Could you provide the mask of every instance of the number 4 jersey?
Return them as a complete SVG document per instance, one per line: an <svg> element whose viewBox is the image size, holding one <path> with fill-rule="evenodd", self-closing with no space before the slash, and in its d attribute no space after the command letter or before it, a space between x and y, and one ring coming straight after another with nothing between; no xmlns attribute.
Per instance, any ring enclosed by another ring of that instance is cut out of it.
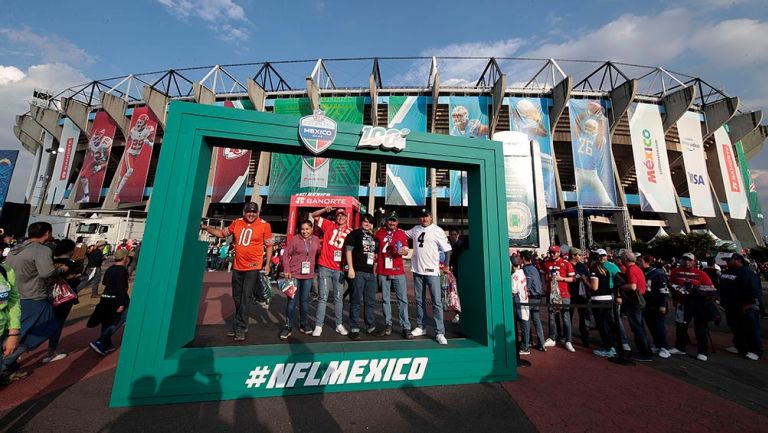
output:
<svg viewBox="0 0 768 433"><path fill-rule="evenodd" d="M233 268L238 271L249 271L262 269L264 258L264 247L273 245L273 237L270 224L258 217L254 222L249 223L240 217L223 230L225 236L232 235L235 249L235 257Z"/></svg>
<svg viewBox="0 0 768 433"><path fill-rule="evenodd" d="M444 230L435 224L425 227L418 225L406 231L406 235L413 241L412 272L425 275L439 275L439 255L440 251L446 252L452 250Z"/></svg>

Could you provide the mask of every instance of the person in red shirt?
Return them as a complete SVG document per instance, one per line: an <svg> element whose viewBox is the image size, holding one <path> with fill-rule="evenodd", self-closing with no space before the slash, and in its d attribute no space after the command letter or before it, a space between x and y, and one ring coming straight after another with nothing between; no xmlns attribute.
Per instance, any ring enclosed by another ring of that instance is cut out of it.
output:
<svg viewBox="0 0 768 433"><path fill-rule="evenodd" d="M697 268L694 254L689 252L682 255L680 259L680 267L673 269L668 280L672 286L672 293L675 305L676 337L675 348L671 349L670 354L684 354L689 341L688 328L690 322L694 321L694 330L697 342L697 359L701 361L708 361L708 347L709 333L708 328L710 319L707 308L708 304L717 293L711 280L705 272Z"/></svg>
<svg viewBox="0 0 768 433"><path fill-rule="evenodd" d="M550 308L548 325L549 331L549 337L544 344L545 347L554 347L558 338L556 323L556 315L561 312L562 316L563 335L566 349L571 352L575 351L572 344L570 309L566 306L570 304L569 283L574 282L575 270L569 261L561 257L561 251L559 246L551 245L548 251L548 258L544 261L543 269L546 279L546 288L549 299L555 303L559 301L565 306L561 308ZM560 299L552 293L554 287L557 287L560 295Z"/></svg>
<svg viewBox="0 0 768 433"><path fill-rule="evenodd" d="M249 321L248 308L249 295L255 291L257 303L266 309L269 305L266 296L266 288L262 286L261 272L269 276L270 269L266 264L270 263L272 255L273 237L270 224L259 217L259 207L255 202L250 202L245 205L242 218L234 220L229 226L221 229L205 225L200 227L210 234L219 238L233 237L233 242L235 254L232 276L232 284L233 298L235 305L235 315L232 330L226 334L233 337L235 341L245 341ZM264 256L266 248L266 260Z"/></svg>
<svg viewBox="0 0 768 433"><path fill-rule="evenodd" d="M624 251L620 256L627 282L620 287L621 294L623 301L621 305L623 312L628 316L630 327L634 335L636 347L638 354L633 359L640 361L652 361L652 355L645 332L644 309L644 295L646 291L646 283L645 274L636 263L636 255L630 251Z"/></svg>
<svg viewBox="0 0 768 433"><path fill-rule="evenodd" d="M315 221L315 225L321 229L323 233L320 255L317 263L318 287L319 295L316 322L312 335L318 338L322 334L326 311L327 300L330 290L333 289L336 332L346 336L348 332L342 323L343 317L343 287L345 276L341 266L343 254L342 250L347 236L352 230L347 224L348 217L344 209L338 209L335 213L335 222L325 219L321 215L333 211L332 207L328 207L314 211L310 215Z"/></svg>
<svg viewBox="0 0 768 433"><path fill-rule="evenodd" d="M385 322L384 335L390 335L392 330L391 288L394 288L398 303L399 322L403 338L413 339L408 313L407 287L403 262L403 256L408 254L407 237L404 231L398 227L399 219L394 212L387 217L386 224L377 231L374 236L378 242L379 248L376 272L378 276L378 282L382 295L382 305Z"/></svg>

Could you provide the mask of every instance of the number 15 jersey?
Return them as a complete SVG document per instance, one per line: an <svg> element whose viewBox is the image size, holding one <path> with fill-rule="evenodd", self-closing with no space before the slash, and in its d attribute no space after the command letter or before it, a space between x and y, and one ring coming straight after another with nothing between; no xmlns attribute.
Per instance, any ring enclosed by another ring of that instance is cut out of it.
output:
<svg viewBox="0 0 768 433"><path fill-rule="evenodd" d="M435 224L425 227L418 225L405 232L407 237L413 240L413 253L411 267L413 272L424 275L439 275L439 255L440 251L447 252L452 250L444 230Z"/></svg>
<svg viewBox="0 0 768 433"><path fill-rule="evenodd" d="M264 251L265 246L271 246L274 242L270 224L259 217L254 222L249 223L242 218L238 218L222 231L225 236L232 235L235 251L235 256L233 268L238 271L247 271L258 270L263 269Z"/></svg>

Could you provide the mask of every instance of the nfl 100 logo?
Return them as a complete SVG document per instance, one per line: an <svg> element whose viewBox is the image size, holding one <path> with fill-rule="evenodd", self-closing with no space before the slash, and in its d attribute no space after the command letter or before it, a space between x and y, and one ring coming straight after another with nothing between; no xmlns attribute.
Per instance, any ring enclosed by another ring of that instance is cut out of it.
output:
<svg viewBox="0 0 768 433"><path fill-rule="evenodd" d="M306 148L316 155L322 153L332 144L336 137L337 129L337 125L335 121L325 116L324 112L318 109L314 111L312 115L301 118L299 124L299 136Z"/></svg>

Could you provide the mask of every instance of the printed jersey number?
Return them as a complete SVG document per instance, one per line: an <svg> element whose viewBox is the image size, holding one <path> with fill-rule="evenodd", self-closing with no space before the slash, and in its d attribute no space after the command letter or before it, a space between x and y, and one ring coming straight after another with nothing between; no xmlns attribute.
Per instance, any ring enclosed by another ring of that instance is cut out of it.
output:
<svg viewBox="0 0 768 433"><path fill-rule="evenodd" d="M247 246L250 244L252 237L252 229L250 228L246 228L240 232L239 241L238 239L238 244L242 246Z"/></svg>
<svg viewBox="0 0 768 433"><path fill-rule="evenodd" d="M341 234L338 229L334 229L333 233L328 243L335 248L340 248L343 246L344 242L345 236L341 236Z"/></svg>
<svg viewBox="0 0 768 433"><path fill-rule="evenodd" d="M583 154L585 154L589 156L592 156L593 152L592 143L590 140L578 140L580 141L580 145L578 151L578 153Z"/></svg>
<svg viewBox="0 0 768 433"><path fill-rule="evenodd" d="M419 248L421 248L424 246L424 242L425 232L422 232L417 239L417 240L419 244Z"/></svg>

